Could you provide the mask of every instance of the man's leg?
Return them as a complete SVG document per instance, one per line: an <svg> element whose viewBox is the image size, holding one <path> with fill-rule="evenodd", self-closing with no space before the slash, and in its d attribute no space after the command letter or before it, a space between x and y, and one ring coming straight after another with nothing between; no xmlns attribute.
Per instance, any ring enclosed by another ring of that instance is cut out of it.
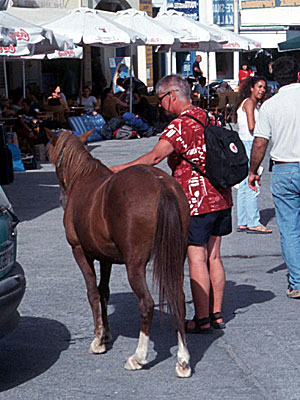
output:
<svg viewBox="0 0 300 400"><path fill-rule="evenodd" d="M274 165L271 181L271 193L272 191L276 212L276 218L280 233L281 245L283 257L289 272L289 282L292 289L300 290L300 168L299 163L288 163L286 164Z"/></svg>
<svg viewBox="0 0 300 400"><path fill-rule="evenodd" d="M210 285L210 281L208 267L207 263L208 255L207 244L195 246L191 245L188 248L188 258L190 273L190 282L196 317L200 319L207 317L209 317L209 305ZM195 323L192 321L188 321L188 328L192 330L195 326ZM206 324L201 328L208 328L211 324Z"/></svg>
<svg viewBox="0 0 300 400"><path fill-rule="evenodd" d="M225 272L220 253L221 237L219 236L211 236L208 243L208 259L209 273L211 285L210 309L210 313L216 313L222 311L222 305L225 286ZM222 322L222 318L216 320L216 322Z"/></svg>

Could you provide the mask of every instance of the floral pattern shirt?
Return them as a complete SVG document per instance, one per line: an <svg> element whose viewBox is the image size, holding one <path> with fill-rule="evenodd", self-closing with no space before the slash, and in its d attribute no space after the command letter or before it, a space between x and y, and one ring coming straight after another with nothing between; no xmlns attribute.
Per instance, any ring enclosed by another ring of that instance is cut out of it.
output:
<svg viewBox="0 0 300 400"><path fill-rule="evenodd" d="M168 164L172 170L172 174L182 187L189 201L191 216L227 209L232 207L232 200L231 189L217 189L204 177L199 173L193 169L191 165L180 157L181 154L199 166L205 173L205 166L206 152L204 136L204 129L199 123L188 117L184 117L185 114L192 115L205 124L206 114L201 108L196 107L182 113L167 126L160 138L168 141L173 146L174 151L168 158Z"/></svg>

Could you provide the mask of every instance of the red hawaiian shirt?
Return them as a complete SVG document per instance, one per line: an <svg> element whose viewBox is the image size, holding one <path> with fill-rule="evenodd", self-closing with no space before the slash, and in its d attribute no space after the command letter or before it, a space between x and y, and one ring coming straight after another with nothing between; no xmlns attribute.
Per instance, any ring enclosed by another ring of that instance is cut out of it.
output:
<svg viewBox="0 0 300 400"><path fill-rule="evenodd" d="M192 216L221 210L232 207L232 202L231 189L218 189L211 185L207 178L202 176L192 168L190 164L183 160L179 155L182 154L195 163L205 172L205 165L206 151L204 137L204 128L198 123L192 119L184 116L186 114L192 115L204 123L206 118L206 113L200 108L192 108L194 109L185 111L168 125L162 134L160 138L166 140L173 145L174 151L168 158L168 164L172 170L172 174L182 187L188 199L190 207L190 212Z"/></svg>

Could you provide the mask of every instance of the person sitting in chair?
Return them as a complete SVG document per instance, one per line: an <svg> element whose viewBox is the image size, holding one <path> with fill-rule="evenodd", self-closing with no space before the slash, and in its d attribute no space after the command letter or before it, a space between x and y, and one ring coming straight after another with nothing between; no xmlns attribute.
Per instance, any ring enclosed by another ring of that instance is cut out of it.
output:
<svg viewBox="0 0 300 400"><path fill-rule="evenodd" d="M106 88L103 92L101 98L101 113L105 120L108 121L112 118L119 116L122 112L122 108L124 111L128 111L128 104L120 99L119 97L115 96L114 95L111 88Z"/></svg>
<svg viewBox="0 0 300 400"><path fill-rule="evenodd" d="M83 94L80 100L80 97L78 97L77 102L81 104L85 107L85 113L89 115L96 115L98 110L99 110L99 106L97 100L94 96L91 95L91 89L87 86L86 85L83 89Z"/></svg>
<svg viewBox="0 0 300 400"><path fill-rule="evenodd" d="M194 93L198 93L202 97L208 96L208 89L206 85L206 78L202 76L199 79L199 84L197 84L195 88Z"/></svg>
<svg viewBox="0 0 300 400"><path fill-rule="evenodd" d="M49 85L49 91L52 90L47 100L48 104L48 105L55 106L63 106L64 109L67 110L69 109L67 102L66 97L61 91L61 89L59 85Z"/></svg>

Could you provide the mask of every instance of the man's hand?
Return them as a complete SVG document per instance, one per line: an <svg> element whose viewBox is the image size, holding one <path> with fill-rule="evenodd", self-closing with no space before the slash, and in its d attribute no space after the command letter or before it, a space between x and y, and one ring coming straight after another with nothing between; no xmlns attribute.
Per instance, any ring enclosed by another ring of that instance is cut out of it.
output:
<svg viewBox="0 0 300 400"><path fill-rule="evenodd" d="M260 177L257 172L257 170L259 167L264 157L268 144L268 140L264 138L259 137L255 137L252 148L250 162L250 170L249 174L248 183L249 187L256 192L257 192L257 188L255 183L257 182L260 187L261 184Z"/></svg>
<svg viewBox="0 0 300 400"><path fill-rule="evenodd" d="M257 190L256 181L260 187L261 186L261 182L260 177L258 174L250 173L248 179L248 183L249 187L254 191L257 192L258 188Z"/></svg>
<svg viewBox="0 0 300 400"><path fill-rule="evenodd" d="M114 166L109 167L111 171L115 173L120 171L130 166L142 164L149 165L153 166L157 164L174 151L173 147L167 140L161 139L156 145L153 150L146 154L131 162L125 164Z"/></svg>

